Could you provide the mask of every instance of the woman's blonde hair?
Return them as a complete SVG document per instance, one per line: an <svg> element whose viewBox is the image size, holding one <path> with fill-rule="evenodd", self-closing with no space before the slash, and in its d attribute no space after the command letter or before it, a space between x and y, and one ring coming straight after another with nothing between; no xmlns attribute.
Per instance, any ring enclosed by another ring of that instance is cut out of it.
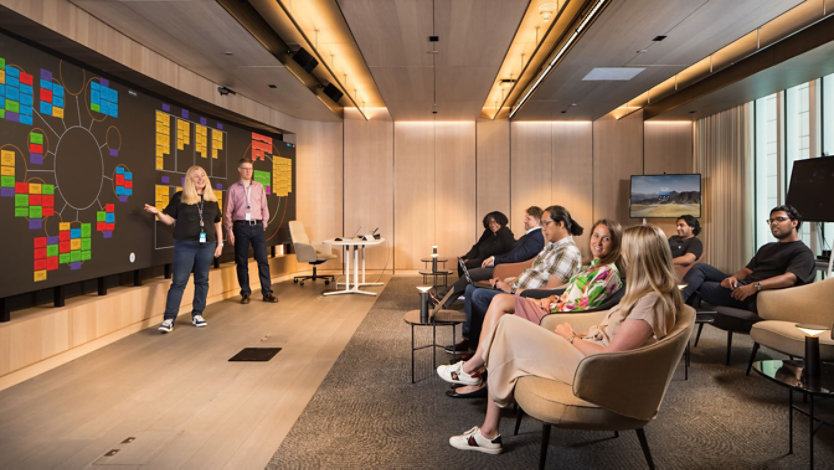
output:
<svg viewBox="0 0 834 470"><path fill-rule="evenodd" d="M203 193L203 200L216 202L217 198L212 189L210 181L207 174L203 168L197 164L188 168L184 179L183 190L181 200L183 203L191 205L196 204L200 201L200 195L198 194L192 178L195 172L200 171L206 176L206 186Z"/></svg>
<svg viewBox="0 0 834 470"><path fill-rule="evenodd" d="M639 299L650 292L656 292L669 309L674 312L678 312L682 309L683 303L672 264L672 257L666 236L659 227L652 225L637 225L624 230L622 252L626 267L626 291L620 303L621 307L630 310Z"/></svg>

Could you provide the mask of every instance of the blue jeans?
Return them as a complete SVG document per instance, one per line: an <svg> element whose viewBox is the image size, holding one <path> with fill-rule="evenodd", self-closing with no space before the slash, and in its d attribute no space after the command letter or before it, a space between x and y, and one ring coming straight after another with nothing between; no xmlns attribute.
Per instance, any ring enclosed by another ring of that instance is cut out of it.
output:
<svg viewBox="0 0 834 470"><path fill-rule="evenodd" d="M736 308L755 310L755 295L749 297L742 302L730 296L733 291L720 285L721 281L730 276L706 263L698 263L689 270L682 281L688 285L682 292L684 301L696 308L702 299L713 306L724 306ZM747 284L739 280L739 286Z"/></svg>
<svg viewBox="0 0 834 470"><path fill-rule="evenodd" d="M241 288L240 295L251 295L251 289L249 283L248 260L248 253L249 245L252 244L254 257L257 262L262 295L266 295L272 292L271 283L263 225L259 223L251 225L247 222L236 221L233 226L235 257L238 281Z"/></svg>
<svg viewBox="0 0 834 470"><path fill-rule="evenodd" d="M467 285L465 292L464 309L467 319L462 328L462 334L471 340L476 342L479 338L483 322L486 312L493 297L503 291L486 288L477 288L472 285Z"/></svg>
<svg viewBox="0 0 834 470"><path fill-rule="evenodd" d="M175 320L179 311L184 289L192 272L194 273L194 294L192 310L192 316L201 314L205 311L208 286L209 269L213 260L216 247L216 242L202 243L195 240L182 241L174 240L173 270L172 283L168 291L164 316L165 320Z"/></svg>

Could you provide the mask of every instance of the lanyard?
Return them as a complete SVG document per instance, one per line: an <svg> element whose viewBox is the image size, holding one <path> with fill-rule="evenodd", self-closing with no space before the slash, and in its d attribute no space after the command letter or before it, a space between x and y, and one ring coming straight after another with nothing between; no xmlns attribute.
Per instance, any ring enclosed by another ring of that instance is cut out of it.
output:
<svg viewBox="0 0 834 470"><path fill-rule="evenodd" d="M200 223L201 231L202 233L204 227L203 210L203 195L200 195L200 201L197 206L198 206L198 212L200 220L199 225Z"/></svg>
<svg viewBox="0 0 834 470"><path fill-rule="evenodd" d="M251 192L252 182L250 181L248 186L244 184L244 190L246 198L247 204L246 210L247 209L248 211L251 207Z"/></svg>

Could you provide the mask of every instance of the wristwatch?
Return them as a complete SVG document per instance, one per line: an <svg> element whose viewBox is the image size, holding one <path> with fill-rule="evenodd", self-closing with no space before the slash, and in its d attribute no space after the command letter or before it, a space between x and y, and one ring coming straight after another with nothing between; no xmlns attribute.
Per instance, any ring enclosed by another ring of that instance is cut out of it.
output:
<svg viewBox="0 0 834 470"><path fill-rule="evenodd" d="M755 286L757 292L761 290L762 288L761 282L755 282L754 286Z"/></svg>
<svg viewBox="0 0 834 470"><path fill-rule="evenodd" d="M575 332L572 331L569 339L569 343L572 344L573 344L577 336Z"/></svg>

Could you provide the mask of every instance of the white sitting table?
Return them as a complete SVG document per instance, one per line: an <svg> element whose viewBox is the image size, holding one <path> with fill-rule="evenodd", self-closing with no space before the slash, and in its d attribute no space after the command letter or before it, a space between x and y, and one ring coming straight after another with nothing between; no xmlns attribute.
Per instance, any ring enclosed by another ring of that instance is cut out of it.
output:
<svg viewBox="0 0 834 470"><path fill-rule="evenodd" d="M369 286L384 285L381 282L373 283L366 282L365 274L365 248L369 246L376 246L382 244L385 240L384 238L369 240L356 238L352 239L344 239L338 240L334 239L326 240L322 243L333 246L338 246L342 247L344 258L345 289L325 292L324 295L355 294L361 294L374 296L378 294L374 292L360 290L360 287ZM361 281L359 269L360 254L361 252ZM353 258L353 269L351 273L351 258Z"/></svg>

